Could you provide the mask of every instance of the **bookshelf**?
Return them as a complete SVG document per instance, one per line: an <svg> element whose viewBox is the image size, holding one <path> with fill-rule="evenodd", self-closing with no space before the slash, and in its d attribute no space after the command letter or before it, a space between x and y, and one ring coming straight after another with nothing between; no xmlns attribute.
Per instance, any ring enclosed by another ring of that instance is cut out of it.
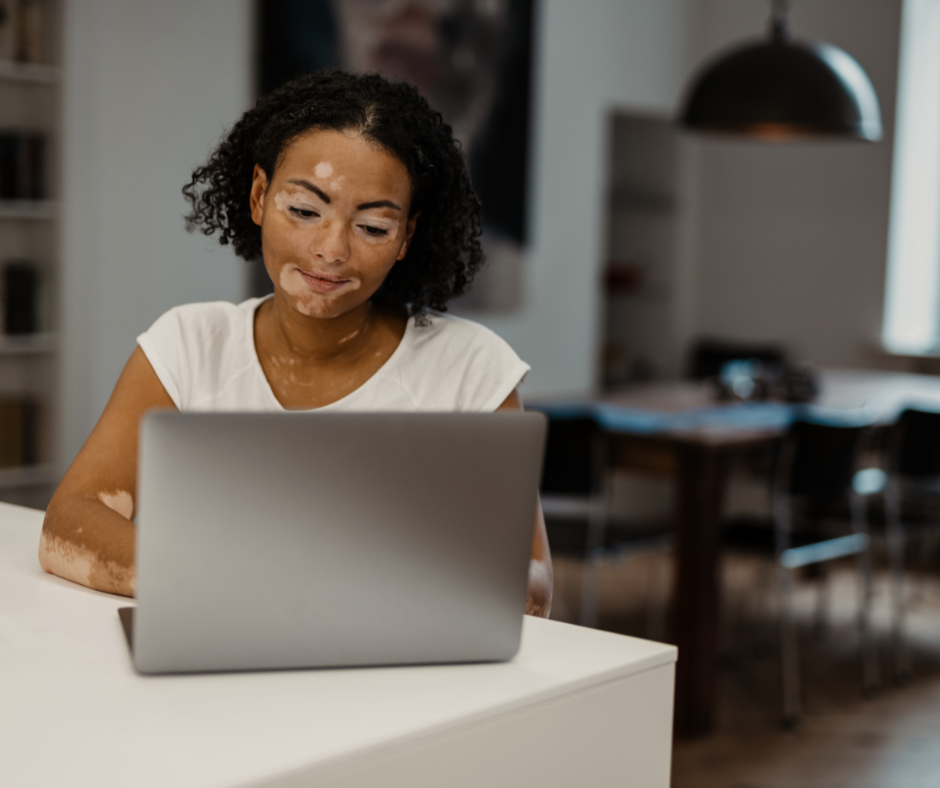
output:
<svg viewBox="0 0 940 788"><path fill-rule="evenodd" d="M58 205L54 201L46 200L0 200L0 220L53 220L58 218Z"/></svg>
<svg viewBox="0 0 940 788"><path fill-rule="evenodd" d="M0 357L40 355L54 354L57 350L56 336L49 332L24 335L0 335Z"/></svg>
<svg viewBox="0 0 940 788"><path fill-rule="evenodd" d="M604 360L604 385L609 388L675 373L673 322L676 305L675 258L678 206L677 194L678 138L670 118L619 111L609 118L607 221L607 244L608 266L605 279Z"/></svg>
<svg viewBox="0 0 940 788"><path fill-rule="evenodd" d="M54 65L34 63L22 63L7 61L0 61L0 80L45 85L57 85L60 79L60 69Z"/></svg>
<svg viewBox="0 0 940 788"><path fill-rule="evenodd" d="M0 298L0 501L45 508L57 480L52 462L58 378L57 303L56 285L59 268L59 143L61 135L61 84L59 20L62 8L59 0L5 0L6 15L0 21Z"/></svg>
<svg viewBox="0 0 940 788"><path fill-rule="evenodd" d="M30 466L11 468L0 468L0 491L17 491L48 487L55 483L54 470L52 464L42 464Z"/></svg>

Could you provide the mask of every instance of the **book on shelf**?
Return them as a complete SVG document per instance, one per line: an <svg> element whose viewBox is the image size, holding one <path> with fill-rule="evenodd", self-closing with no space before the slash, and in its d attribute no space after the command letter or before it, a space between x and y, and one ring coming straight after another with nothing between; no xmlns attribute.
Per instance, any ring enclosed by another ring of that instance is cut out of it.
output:
<svg viewBox="0 0 940 788"><path fill-rule="evenodd" d="M12 61L16 55L17 29L17 20L15 14L15 3L11 0L0 0L0 61Z"/></svg>
<svg viewBox="0 0 940 788"><path fill-rule="evenodd" d="M3 330L7 335L23 335L36 333L38 329L37 309L38 305L38 273L35 265L28 261L9 261L3 266L2 296Z"/></svg>
<svg viewBox="0 0 940 788"><path fill-rule="evenodd" d="M45 171L46 145L45 135L41 132L7 129L0 131L0 199L15 200L41 200L45 198Z"/></svg>
<svg viewBox="0 0 940 788"><path fill-rule="evenodd" d="M50 52L50 15L49 0L0 0L0 60L24 63L48 63Z"/></svg>
<svg viewBox="0 0 940 788"><path fill-rule="evenodd" d="M0 468L9 468L36 465L39 461L39 407L35 398L28 395L1 395L0 400Z"/></svg>

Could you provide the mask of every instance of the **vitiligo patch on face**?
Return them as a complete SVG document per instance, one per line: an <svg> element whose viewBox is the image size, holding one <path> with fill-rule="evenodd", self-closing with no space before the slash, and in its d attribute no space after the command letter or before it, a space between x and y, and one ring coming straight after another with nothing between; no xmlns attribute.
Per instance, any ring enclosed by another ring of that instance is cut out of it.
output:
<svg viewBox="0 0 940 788"><path fill-rule="evenodd" d="M330 177L333 173L333 166L328 162L319 162L314 169L314 174L317 178L326 179Z"/></svg>
<svg viewBox="0 0 940 788"><path fill-rule="evenodd" d="M293 296L297 299L296 307L303 315L312 316L316 314L315 303L313 295L306 287L301 278L300 273L291 266L285 266L281 271L279 282L284 291Z"/></svg>
<svg viewBox="0 0 940 788"><path fill-rule="evenodd" d="M335 315L332 304L334 300L333 296L347 296L353 291L357 290L362 286L362 282L355 277L345 281L341 288L333 292L315 292L308 284L298 267L291 265L285 265L281 270L278 281L283 291L294 299L293 304L295 309L305 315L313 317L330 317ZM316 276L316 270L307 272L311 275Z"/></svg>
<svg viewBox="0 0 940 788"><path fill-rule="evenodd" d="M289 192L282 190L275 195L274 202L277 209L292 217L292 215L289 210L291 201L297 199L299 192Z"/></svg>
<svg viewBox="0 0 940 788"><path fill-rule="evenodd" d="M371 217L367 215L361 218L361 225L369 226L385 230L385 234L373 235L364 230L361 231L363 240L372 244L384 244L397 239L401 222L383 217Z"/></svg>

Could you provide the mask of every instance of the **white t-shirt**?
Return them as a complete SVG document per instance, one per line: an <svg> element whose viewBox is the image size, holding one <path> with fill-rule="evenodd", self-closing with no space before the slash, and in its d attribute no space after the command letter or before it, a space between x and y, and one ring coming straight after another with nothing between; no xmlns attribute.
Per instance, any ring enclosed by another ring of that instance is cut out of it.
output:
<svg viewBox="0 0 940 788"><path fill-rule="evenodd" d="M472 321L429 312L427 325L416 325L414 318L409 319L401 342L386 363L357 390L320 410L367 411L494 411L523 379L530 369L501 338L487 328ZM254 314L265 298L254 298L237 305L226 302L195 303L176 307L163 314L137 341L179 411L283 411L261 369L254 342Z"/></svg>

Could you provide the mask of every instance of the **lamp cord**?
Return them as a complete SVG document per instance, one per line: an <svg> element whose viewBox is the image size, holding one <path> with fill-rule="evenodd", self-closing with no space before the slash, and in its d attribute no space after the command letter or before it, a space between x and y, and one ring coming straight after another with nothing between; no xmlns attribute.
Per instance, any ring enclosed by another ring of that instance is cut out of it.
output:
<svg viewBox="0 0 940 788"><path fill-rule="evenodd" d="M790 40L791 34L788 17L788 12L789 4L788 0L772 0L771 19L771 35L775 43L784 43Z"/></svg>

